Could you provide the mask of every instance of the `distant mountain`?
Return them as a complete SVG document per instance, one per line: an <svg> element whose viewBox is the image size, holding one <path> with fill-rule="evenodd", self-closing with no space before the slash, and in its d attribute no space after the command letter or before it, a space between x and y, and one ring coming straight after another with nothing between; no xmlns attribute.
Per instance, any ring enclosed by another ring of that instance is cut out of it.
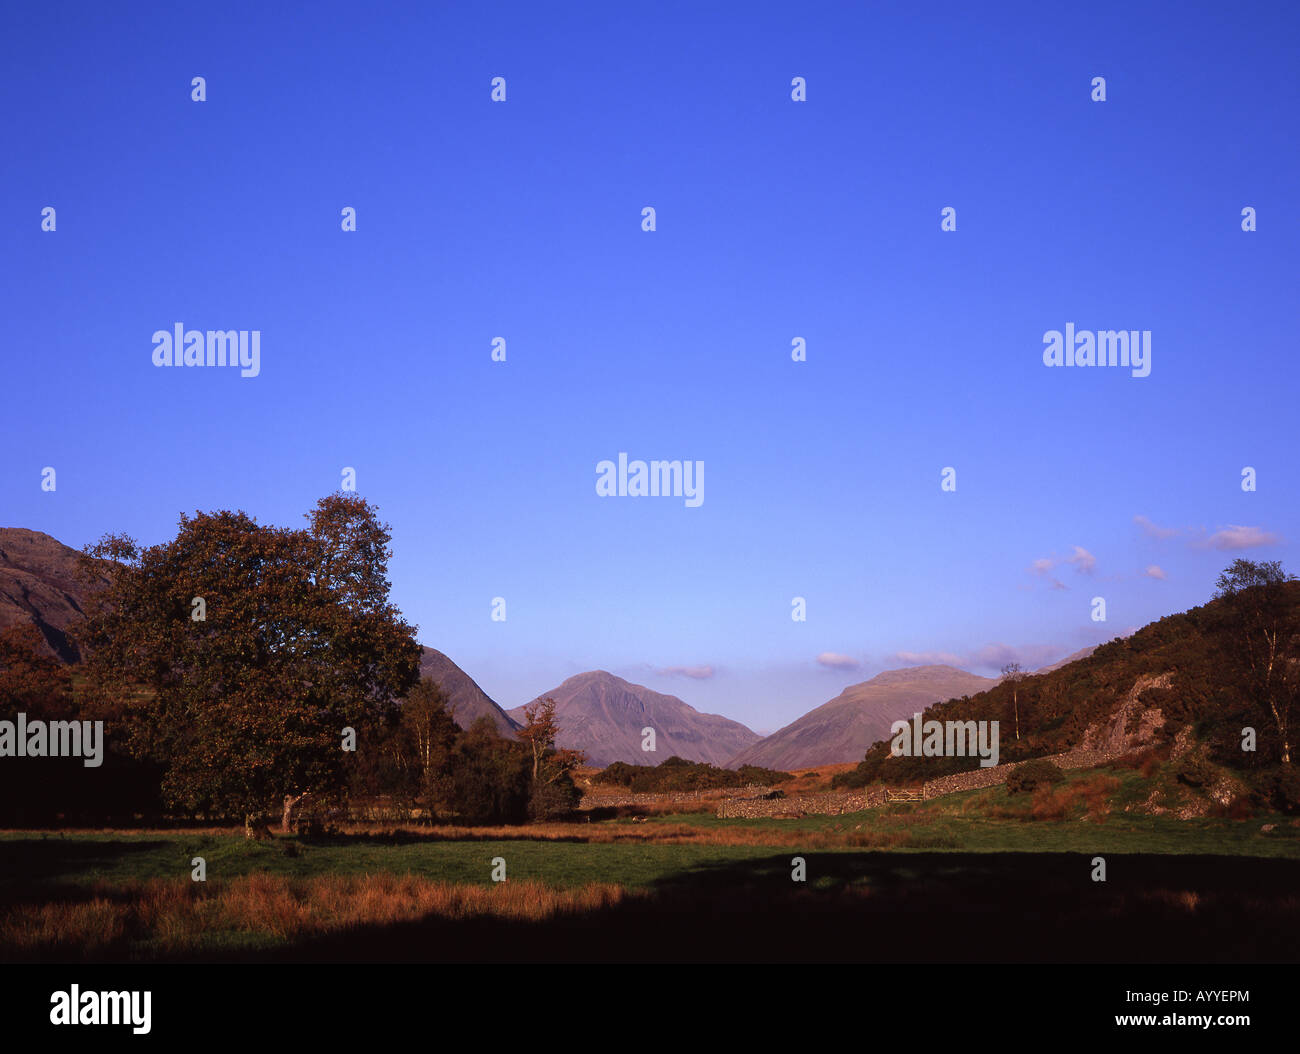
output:
<svg viewBox="0 0 1300 1054"><path fill-rule="evenodd" d="M24 622L35 625L44 638L51 653L66 662L75 662L81 657L77 645L67 636L71 627L84 617L83 606L87 595L106 584L106 576L87 583L78 576L79 553L46 534L23 528L0 528L0 629Z"/></svg>
<svg viewBox="0 0 1300 1054"><path fill-rule="evenodd" d="M502 735L511 736L520 726L494 701L490 698L472 678L443 653L426 646L423 650L420 669L420 678L429 677L440 686L447 696L456 721L463 730L480 717L489 717Z"/></svg>
<svg viewBox="0 0 1300 1054"><path fill-rule="evenodd" d="M1088 646L1052 664L1041 667L1034 672L1040 674L1051 672L1061 668L1073 662L1089 657L1095 651L1097 646Z"/></svg>
<svg viewBox="0 0 1300 1054"><path fill-rule="evenodd" d="M873 743L888 738L891 723L906 718L936 702L980 692L997 682L947 665L929 665L886 671L865 682L849 686L841 694L728 760L728 768L749 764L788 771L820 765L860 761Z"/></svg>
<svg viewBox="0 0 1300 1054"><path fill-rule="evenodd" d="M700 713L680 699L626 681L605 671L592 671L571 677L533 702L551 695L557 702L556 715L560 730L557 746L586 751L589 764L602 767L616 761L638 764L656 764L674 755L690 760L722 765L731 757L759 740L758 735L743 725L717 715ZM648 727L655 729L655 753L642 752L642 729ZM523 706L507 712L518 722L524 722Z"/></svg>

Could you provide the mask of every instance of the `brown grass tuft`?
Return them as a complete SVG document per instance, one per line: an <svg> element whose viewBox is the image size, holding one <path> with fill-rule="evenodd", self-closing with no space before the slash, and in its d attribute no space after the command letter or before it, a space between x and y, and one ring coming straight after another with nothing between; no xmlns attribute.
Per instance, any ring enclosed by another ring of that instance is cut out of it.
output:
<svg viewBox="0 0 1300 1054"><path fill-rule="evenodd" d="M628 895L620 885L594 883L574 889L560 889L529 881L501 883L491 887L430 881L417 876L381 873L367 876L318 876L302 880L259 873L200 886L186 879L129 883L108 897L98 893L87 902L57 902L16 907L0 918L0 958L52 955L89 957L113 951L126 952L132 943L148 942L169 953L197 949L213 935L256 935L283 944L306 936L327 935L371 925L381 926L431 919L458 920L481 916L540 922L562 914L587 914L618 904Z"/></svg>

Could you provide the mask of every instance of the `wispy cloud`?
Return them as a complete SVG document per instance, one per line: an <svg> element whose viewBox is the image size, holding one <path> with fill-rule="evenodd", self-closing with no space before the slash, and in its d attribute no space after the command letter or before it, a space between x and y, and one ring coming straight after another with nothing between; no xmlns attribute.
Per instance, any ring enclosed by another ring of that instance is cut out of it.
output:
<svg viewBox="0 0 1300 1054"><path fill-rule="evenodd" d="M1096 557L1081 546L1075 545L1073 555L1063 562L1074 567L1076 571L1085 574L1090 574L1094 571L1096 564Z"/></svg>
<svg viewBox="0 0 1300 1054"><path fill-rule="evenodd" d="M1230 525L1209 536L1201 545L1223 551L1237 551L1276 544L1279 540L1277 535L1259 527Z"/></svg>
<svg viewBox="0 0 1300 1054"><path fill-rule="evenodd" d="M1156 524L1145 515L1138 515L1134 517L1133 522L1139 525L1147 536L1158 539L1165 539L1175 536L1180 532L1177 528L1162 527Z"/></svg>
<svg viewBox="0 0 1300 1054"><path fill-rule="evenodd" d="M900 650L889 658L904 665L949 665L969 670L997 671L1007 664L1017 662L1027 669L1033 669L1058 658L1068 649L1056 644L1044 644L1013 646L995 641L963 654L935 651L916 652Z"/></svg>
<svg viewBox="0 0 1300 1054"><path fill-rule="evenodd" d="M1050 589L1057 590L1064 590L1068 588L1061 580L1051 573L1058 566L1072 566L1077 573L1091 575L1095 570L1097 562L1093 554L1081 546L1075 544L1069 557L1059 557L1054 554L1049 557L1038 558L1031 563L1029 570L1034 575L1045 579Z"/></svg>
<svg viewBox="0 0 1300 1054"><path fill-rule="evenodd" d="M1153 564L1148 566L1143 573L1145 577L1163 581L1168 579L1168 574L1158 565Z"/></svg>
<svg viewBox="0 0 1300 1054"><path fill-rule="evenodd" d="M990 643L970 654L967 658L968 663L976 668L999 669L1009 663L1018 662L1026 669L1033 669L1058 657L1064 648L1060 645L1048 644L1014 646L998 643Z"/></svg>
<svg viewBox="0 0 1300 1054"><path fill-rule="evenodd" d="M816 662L822 666L839 670L857 670L862 664L857 660L850 656L832 652L824 652L817 655Z"/></svg>
<svg viewBox="0 0 1300 1054"><path fill-rule="evenodd" d="M705 680L713 678L716 672L715 667L711 665L693 665L691 666L671 666L659 668L657 672L661 675L668 676L680 676L698 680Z"/></svg>
<svg viewBox="0 0 1300 1054"><path fill-rule="evenodd" d="M898 651L892 656L892 660L907 665L950 665L959 666L964 662L963 657L952 653L932 651L922 652Z"/></svg>

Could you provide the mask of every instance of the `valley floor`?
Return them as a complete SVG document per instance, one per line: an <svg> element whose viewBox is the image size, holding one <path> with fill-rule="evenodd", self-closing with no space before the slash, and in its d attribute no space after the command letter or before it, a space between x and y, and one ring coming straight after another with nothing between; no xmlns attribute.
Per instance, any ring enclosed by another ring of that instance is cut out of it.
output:
<svg viewBox="0 0 1300 1054"><path fill-rule="evenodd" d="M1300 956L1300 828L1287 817L1177 819L1113 811L1036 820L1021 814L1000 787L936 801L796 820L725 820L709 814L665 814L514 828L432 828L348 833L310 844L289 836L251 843L232 830L0 833L0 961L247 960L1081 962L1295 962ZM207 881L192 881L196 857L203 859ZM1094 881L1103 860L1106 881Z"/></svg>

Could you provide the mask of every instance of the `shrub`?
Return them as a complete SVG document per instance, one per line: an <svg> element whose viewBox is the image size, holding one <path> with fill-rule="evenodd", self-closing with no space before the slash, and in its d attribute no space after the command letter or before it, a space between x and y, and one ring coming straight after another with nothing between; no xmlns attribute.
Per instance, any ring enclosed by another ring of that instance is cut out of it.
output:
<svg viewBox="0 0 1300 1054"><path fill-rule="evenodd" d="M641 766L618 762L612 763L593 778L596 783L620 785L636 793L659 793L689 791L741 786L753 784L768 785L787 781L793 778L789 773L748 765L736 770L723 769L704 762L693 762L674 756L656 766Z"/></svg>
<svg viewBox="0 0 1300 1054"><path fill-rule="evenodd" d="M1064 774L1058 766L1048 760L1039 758L1023 763L1009 774L1006 785L1009 794L1015 794L1032 792L1039 787L1056 783L1064 778Z"/></svg>
<svg viewBox="0 0 1300 1054"><path fill-rule="evenodd" d="M532 785L528 803L528 814L530 819L542 821L558 819L568 816L576 809L581 797L580 792L569 776L566 774L557 780L547 783L537 782Z"/></svg>
<svg viewBox="0 0 1300 1054"><path fill-rule="evenodd" d="M462 823L477 824L521 823L526 818L531 780L531 760L523 744L500 737L487 718L479 718L458 740L452 754L451 791L452 804Z"/></svg>
<svg viewBox="0 0 1300 1054"><path fill-rule="evenodd" d="M1291 765L1282 765L1262 773L1253 795L1255 802L1262 807L1290 815L1300 814L1300 774Z"/></svg>
<svg viewBox="0 0 1300 1054"><path fill-rule="evenodd" d="M1199 788L1207 785L1215 779L1215 769L1207 762L1198 756L1189 753L1180 758L1175 768L1175 775L1177 780L1186 785Z"/></svg>

